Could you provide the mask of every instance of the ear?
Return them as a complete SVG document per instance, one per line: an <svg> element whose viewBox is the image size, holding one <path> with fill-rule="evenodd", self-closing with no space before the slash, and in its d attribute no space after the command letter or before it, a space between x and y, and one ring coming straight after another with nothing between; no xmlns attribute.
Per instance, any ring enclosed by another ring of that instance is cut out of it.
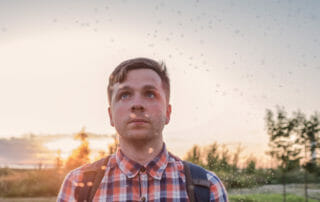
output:
<svg viewBox="0 0 320 202"><path fill-rule="evenodd" d="M110 125L114 127L114 123L111 110L110 105L108 108L109 119L110 121Z"/></svg>
<svg viewBox="0 0 320 202"><path fill-rule="evenodd" d="M165 124L168 124L170 120L171 115L171 111L172 109L170 104L168 104L166 112L166 120Z"/></svg>

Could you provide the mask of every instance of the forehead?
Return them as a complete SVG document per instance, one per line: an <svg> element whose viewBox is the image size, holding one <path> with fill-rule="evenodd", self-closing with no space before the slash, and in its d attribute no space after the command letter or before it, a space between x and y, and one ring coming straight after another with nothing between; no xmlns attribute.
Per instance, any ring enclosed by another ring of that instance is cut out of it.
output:
<svg viewBox="0 0 320 202"><path fill-rule="evenodd" d="M114 86L114 90L119 89L120 89L125 86L128 87L142 87L146 85L151 85L155 87L160 87L162 82L160 76L154 71L150 69L136 69L132 70L129 70L124 81L120 83L116 83Z"/></svg>

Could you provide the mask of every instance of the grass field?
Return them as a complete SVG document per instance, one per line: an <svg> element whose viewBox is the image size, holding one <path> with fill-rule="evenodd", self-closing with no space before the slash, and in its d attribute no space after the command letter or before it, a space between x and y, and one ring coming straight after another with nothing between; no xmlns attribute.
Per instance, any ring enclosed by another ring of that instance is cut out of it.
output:
<svg viewBox="0 0 320 202"><path fill-rule="evenodd" d="M282 202L283 200L283 196L280 194L250 194L246 195L230 195L229 198L230 202ZM299 196L291 194L289 194L288 196L287 194L286 200L289 202L303 202L305 201L304 197ZM319 200L308 199L309 202L316 202Z"/></svg>
<svg viewBox="0 0 320 202"><path fill-rule="evenodd" d="M229 198L230 202L282 202L282 185L265 185L257 187L252 188L232 189L228 190ZM287 187L287 202L304 202L304 190L303 184L289 184ZM6 198L0 198L0 202L56 202L56 197L28 197L30 198L25 197L21 197L13 198L10 197ZM320 200L314 200L310 198L315 198L320 199L320 184L310 184L308 192L310 197L308 202L319 202Z"/></svg>
<svg viewBox="0 0 320 202"><path fill-rule="evenodd" d="M56 202L56 197L32 197L28 198L24 197L26 198L0 198L0 202Z"/></svg>
<svg viewBox="0 0 320 202"><path fill-rule="evenodd" d="M229 198L230 202L281 202L283 201L282 196L281 194L249 194L245 195L230 195ZM53 202L57 201L55 197L43 197L39 198L0 198L0 202ZM288 195L287 196L287 201L290 202L304 202L304 198L300 196L290 194ZM316 202L319 200L315 200L309 199L309 202Z"/></svg>
<svg viewBox="0 0 320 202"><path fill-rule="evenodd" d="M265 185L251 188L233 189L228 190L228 194L231 196L238 195L253 195L258 194L271 195L276 194L281 195L283 190L283 189L282 185L277 184L275 185ZM287 192L287 194L298 195L296 196L304 197L304 185L302 184L289 184L286 186ZM308 187L308 196L311 198L315 198L320 200L320 184L309 184Z"/></svg>

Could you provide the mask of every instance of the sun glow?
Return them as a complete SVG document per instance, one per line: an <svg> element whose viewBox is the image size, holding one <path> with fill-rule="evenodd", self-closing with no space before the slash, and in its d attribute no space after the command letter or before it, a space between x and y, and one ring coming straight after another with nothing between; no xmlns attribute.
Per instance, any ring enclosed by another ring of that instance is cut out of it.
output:
<svg viewBox="0 0 320 202"><path fill-rule="evenodd" d="M54 152L59 153L60 157L65 160L72 154L72 150L73 150L80 146L81 142L70 137L71 138L64 138L53 140L44 144L45 147L49 150ZM92 160L98 155L99 151L107 151L108 145L108 144L112 143L112 140L107 138L103 139L89 139L90 157L91 161Z"/></svg>
<svg viewBox="0 0 320 202"><path fill-rule="evenodd" d="M48 149L52 151L59 151L62 159L66 159L71 153L73 149L77 148L80 144L80 142L70 138L62 138L64 139L60 139L53 141L48 142L43 145Z"/></svg>

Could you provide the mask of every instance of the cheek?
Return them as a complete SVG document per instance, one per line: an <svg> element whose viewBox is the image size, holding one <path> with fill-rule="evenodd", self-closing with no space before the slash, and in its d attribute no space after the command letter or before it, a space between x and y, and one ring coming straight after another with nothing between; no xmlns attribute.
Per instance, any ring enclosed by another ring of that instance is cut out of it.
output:
<svg viewBox="0 0 320 202"><path fill-rule="evenodd" d="M152 117L156 117L159 120L166 119L166 108L162 106L156 105L158 106L153 106L155 107L150 110L150 114Z"/></svg>
<svg viewBox="0 0 320 202"><path fill-rule="evenodd" d="M113 119L115 123L120 121L125 118L125 110L122 108L115 107L113 110L112 115L113 115Z"/></svg>

